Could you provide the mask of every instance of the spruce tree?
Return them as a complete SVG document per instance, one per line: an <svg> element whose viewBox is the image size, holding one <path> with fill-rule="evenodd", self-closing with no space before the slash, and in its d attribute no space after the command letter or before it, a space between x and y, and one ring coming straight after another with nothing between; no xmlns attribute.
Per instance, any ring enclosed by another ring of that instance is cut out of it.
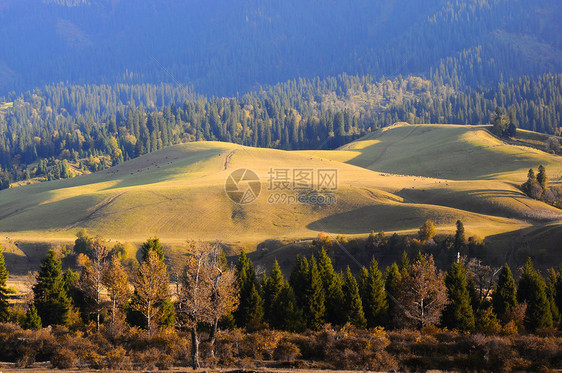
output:
<svg viewBox="0 0 562 373"><path fill-rule="evenodd" d="M556 299L556 286L558 278L558 275L552 267L548 272L548 276L547 278L545 292L546 290L546 295L550 305L553 322L560 321L560 310L558 307Z"/></svg>
<svg viewBox="0 0 562 373"><path fill-rule="evenodd" d="M511 271L509 265L505 263L499 274L498 280L492 294L492 305L495 313L500 321L504 323L508 322L507 317L508 313L513 310L517 303L515 282Z"/></svg>
<svg viewBox="0 0 562 373"><path fill-rule="evenodd" d="M525 328L532 332L539 328L552 327L552 316L549 302L546 295L544 279L534 268L531 260L529 257L523 269L521 277L518 284L517 297L518 302L523 303L524 301L527 305L525 313Z"/></svg>
<svg viewBox="0 0 562 373"><path fill-rule="evenodd" d="M388 297L388 307L389 323L393 323L393 317L398 311L399 306L397 302L397 298L399 290L400 283L402 278L400 271L397 264L393 263L391 266L386 268L385 279L385 287L386 293Z"/></svg>
<svg viewBox="0 0 562 373"><path fill-rule="evenodd" d="M455 256L456 254L457 253L463 253L464 255L466 248L466 244L465 231L463 223L459 220L457 220L456 225L457 228L456 231L454 239L454 244Z"/></svg>
<svg viewBox="0 0 562 373"><path fill-rule="evenodd" d="M557 278L555 288L555 299L557 307L560 312L561 315L562 313L562 268L558 270ZM560 324L559 323L559 328L562 328L562 314L559 320Z"/></svg>
<svg viewBox="0 0 562 373"><path fill-rule="evenodd" d="M323 247L318 256L318 267L325 295L326 307L326 321L336 325L342 325L345 321L344 294L342 290L342 284L341 279L334 269L331 260L324 249Z"/></svg>
<svg viewBox="0 0 562 373"><path fill-rule="evenodd" d="M42 325L41 319L34 304L31 304L28 309L24 320L23 327L26 329L36 330L41 329Z"/></svg>
<svg viewBox="0 0 562 373"><path fill-rule="evenodd" d="M364 314L363 307L358 284L348 265L343 276L343 289L345 296L345 304L347 312L346 315L346 321L358 327L365 327L367 323Z"/></svg>
<svg viewBox="0 0 562 373"><path fill-rule="evenodd" d="M262 322L263 314L263 301L259 293L260 288L256 278L255 271L253 264L243 251L236 266L236 276L240 293L240 301L238 309L233 313L238 327L256 326Z"/></svg>
<svg viewBox="0 0 562 373"><path fill-rule="evenodd" d="M382 326L386 325L388 318L388 302L383 277L378 267L378 263L373 257L368 268L362 267L359 284L363 308L368 327Z"/></svg>
<svg viewBox="0 0 562 373"><path fill-rule="evenodd" d="M279 295L275 300L273 304L274 312L273 320L277 323L271 326L283 330L295 332L300 332L306 330L306 324L304 319L302 310L298 307L295 295L291 287L288 282L285 282L283 287Z"/></svg>
<svg viewBox="0 0 562 373"><path fill-rule="evenodd" d="M304 309L306 302L306 293L308 285L309 271L309 267L308 260L304 257L298 254L295 261L290 277L289 282L294 292L299 308Z"/></svg>
<svg viewBox="0 0 562 373"><path fill-rule="evenodd" d="M3 250L0 246L0 322L6 322L9 317L7 286L8 272L6 268L3 254Z"/></svg>
<svg viewBox="0 0 562 373"><path fill-rule="evenodd" d="M142 245L140 249L142 256L142 261L145 261L147 257L149 251L152 250L156 253L160 260L164 261L164 257L165 257L162 245L161 244L159 238L155 237L152 237L146 240Z"/></svg>
<svg viewBox="0 0 562 373"><path fill-rule="evenodd" d="M285 281L277 260L275 260L271 272L270 276L265 278L262 289L263 289L264 317L266 322L268 322L271 327L278 328L282 323L283 314L279 314L276 308L277 304L277 300L283 290L285 285Z"/></svg>
<svg viewBox="0 0 562 373"><path fill-rule="evenodd" d="M306 293L305 304L303 308L303 311L307 320L308 327L313 330L318 330L325 322L325 315L326 311L324 291L317 264L315 258L311 257L309 266L309 270Z"/></svg>
<svg viewBox="0 0 562 373"><path fill-rule="evenodd" d="M43 325L45 326L57 324L65 324L70 306L70 301L64 289L64 284L61 266L61 262L57 257L54 251L50 250L45 258L41 261L40 270L37 279L37 283L33 286L34 298L34 303Z"/></svg>
<svg viewBox="0 0 562 373"><path fill-rule="evenodd" d="M548 177L546 174L546 170L544 166L542 165L541 164L538 168L538 173L536 177L536 179L539 184L543 190L544 192L547 188L548 182Z"/></svg>
<svg viewBox="0 0 562 373"><path fill-rule="evenodd" d="M445 277L445 284L447 288L449 302L443 312L442 321L444 325L451 329L457 329L463 331L470 331L474 329L475 323L474 314L470 302L470 297L467 285L466 271L464 267L461 263L453 263Z"/></svg>

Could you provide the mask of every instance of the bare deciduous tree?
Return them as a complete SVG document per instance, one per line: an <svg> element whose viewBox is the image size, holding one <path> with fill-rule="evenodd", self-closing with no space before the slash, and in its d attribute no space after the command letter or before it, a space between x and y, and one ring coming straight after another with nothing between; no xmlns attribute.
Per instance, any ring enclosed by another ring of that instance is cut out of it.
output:
<svg viewBox="0 0 562 373"><path fill-rule="evenodd" d="M426 326L435 324L440 321L442 312L447 303L447 290L443 280L443 274L437 271L434 263L433 256L423 256L409 267L409 271L404 271L397 296L398 305L398 320L410 325L416 325L421 328Z"/></svg>
<svg viewBox="0 0 562 373"><path fill-rule="evenodd" d="M490 266L482 264L481 260L475 258L471 258L466 264L466 267L468 271L473 278L477 289L479 292L479 298L481 302L488 297L493 287L495 278L503 267L493 268Z"/></svg>
<svg viewBox="0 0 562 373"><path fill-rule="evenodd" d="M79 287L84 293L86 297L93 301L93 309L92 313L96 313L96 327L99 332L100 325L100 314L107 304L102 300L103 280L105 268L105 261L108 255L108 251L103 241L99 237L93 241L90 256L86 262L81 274L80 279Z"/></svg>
<svg viewBox="0 0 562 373"><path fill-rule="evenodd" d="M200 339L198 333L198 323L210 324L213 330L211 334L216 333L218 322L221 316L235 309L237 305L237 293L234 283L234 273L222 265L220 259L220 246L216 244L212 245L199 241L188 241L189 254L186 261L184 275L178 303L178 317L180 324L191 331L192 347L191 355L193 369L199 369L199 347Z"/></svg>

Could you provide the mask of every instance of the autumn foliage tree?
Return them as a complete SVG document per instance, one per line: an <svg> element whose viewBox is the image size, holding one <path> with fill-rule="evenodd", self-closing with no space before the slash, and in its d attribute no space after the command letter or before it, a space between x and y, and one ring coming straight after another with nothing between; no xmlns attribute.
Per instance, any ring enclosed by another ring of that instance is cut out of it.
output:
<svg viewBox="0 0 562 373"><path fill-rule="evenodd" d="M443 276L436 268L432 255L423 255L411 265L408 271L403 273L399 286L397 297L398 306L397 313L397 317L407 325L415 326L422 328L428 325L433 325L439 323L441 319L442 312L447 303L447 290L443 281Z"/></svg>
<svg viewBox="0 0 562 373"><path fill-rule="evenodd" d="M169 281L165 264L154 250L148 250L146 258L141 264L136 277L133 282L134 288L132 307L143 315L146 321L146 326L148 334L152 334L155 318L158 314L159 310L158 306L160 302L168 298L168 285Z"/></svg>

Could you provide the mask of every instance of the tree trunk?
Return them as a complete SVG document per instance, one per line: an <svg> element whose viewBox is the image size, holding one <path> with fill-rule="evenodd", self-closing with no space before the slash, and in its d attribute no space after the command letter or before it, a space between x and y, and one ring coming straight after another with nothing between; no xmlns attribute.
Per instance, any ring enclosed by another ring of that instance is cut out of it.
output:
<svg viewBox="0 0 562 373"><path fill-rule="evenodd" d="M219 318L215 318L214 322L211 328L208 341L210 345L210 357L214 359L214 345L216 340L216 336L218 329Z"/></svg>
<svg viewBox="0 0 562 373"><path fill-rule="evenodd" d="M191 352L192 358L192 366L194 370L196 370L200 368L199 359L199 339L197 333L197 325L194 325L191 330L192 348Z"/></svg>

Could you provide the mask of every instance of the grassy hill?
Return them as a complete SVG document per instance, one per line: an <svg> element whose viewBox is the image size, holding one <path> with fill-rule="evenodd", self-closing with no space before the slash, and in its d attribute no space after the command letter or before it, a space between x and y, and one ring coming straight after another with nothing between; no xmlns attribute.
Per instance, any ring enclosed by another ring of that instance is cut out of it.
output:
<svg viewBox="0 0 562 373"><path fill-rule="evenodd" d="M37 244L70 243L79 229L85 228L91 233L108 239L138 243L155 234L174 251L180 251L185 239L220 240L237 249L254 250L257 244L268 239L276 239L286 243L315 237L321 231L360 237L372 231L414 233L426 219L434 219L440 233L451 233L458 218L464 222L468 234L500 238L504 235L522 230L531 238L543 231L550 236L561 227L562 211L524 196L516 187L525 180L528 168L544 164L553 183L561 183L562 158L527 147L507 144L492 136L482 126L398 125L374 133L334 151L285 151L244 147L230 143L202 142L172 146L94 174L8 189L0 192L0 233L10 255L7 259L20 264L35 263L37 255L44 253L46 247ZM269 169L337 169L336 203L326 205L271 203L268 175ZM231 172L241 168L251 169L260 177L261 193L254 202L242 205L232 202L225 193L225 182Z"/></svg>

